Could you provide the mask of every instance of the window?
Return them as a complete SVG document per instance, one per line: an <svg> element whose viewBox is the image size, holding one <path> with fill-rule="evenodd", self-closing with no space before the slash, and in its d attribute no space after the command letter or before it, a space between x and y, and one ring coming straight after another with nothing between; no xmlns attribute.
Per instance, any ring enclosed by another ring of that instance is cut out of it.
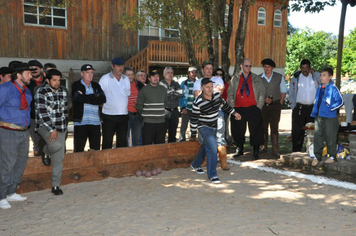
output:
<svg viewBox="0 0 356 236"><path fill-rule="evenodd" d="M276 10L274 14L274 26L277 27L281 27L282 25L282 12L280 10Z"/></svg>
<svg viewBox="0 0 356 236"><path fill-rule="evenodd" d="M24 23L27 25L32 25L45 26L52 27L67 28L67 13L66 8L62 8L53 6L49 9L45 9L44 5L38 5L37 7L33 0L24 0Z"/></svg>
<svg viewBox="0 0 356 236"><path fill-rule="evenodd" d="M265 8L262 7L258 9L258 25L266 25L266 12Z"/></svg>

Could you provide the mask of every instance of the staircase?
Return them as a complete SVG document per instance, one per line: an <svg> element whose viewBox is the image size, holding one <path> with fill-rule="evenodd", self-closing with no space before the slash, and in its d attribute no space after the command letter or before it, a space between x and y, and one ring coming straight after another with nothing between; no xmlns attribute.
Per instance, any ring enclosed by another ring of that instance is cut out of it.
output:
<svg viewBox="0 0 356 236"><path fill-rule="evenodd" d="M159 41L152 41L150 40L147 47L141 51L133 57L126 61L125 66L131 66L135 72L142 70L148 72L150 67L153 66L163 67L167 66L178 67L189 67L189 61L187 56L186 56L183 44L177 42ZM198 45L195 46L196 58L200 64L208 58L208 52L204 49L200 49Z"/></svg>

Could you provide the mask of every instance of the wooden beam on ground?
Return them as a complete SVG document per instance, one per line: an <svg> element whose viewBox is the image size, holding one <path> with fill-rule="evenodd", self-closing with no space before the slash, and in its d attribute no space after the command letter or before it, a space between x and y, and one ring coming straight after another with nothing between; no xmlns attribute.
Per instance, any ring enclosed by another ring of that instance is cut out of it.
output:
<svg viewBox="0 0 356 236"><path fill-rule="evenodd" d="M151 171L159 167L163 170L168 170L176 168L184 168L189 167L200 147L199 142L180 142L176 143L153 145L105 150L66 154L63 162L62 185L84 182L101 180L110 177L119 177L132 176L139 170L147 170ZM51 167L43 166L41 158L29 158L26 168L22 177L22 182L17 192L22 193L32 191L36 191L51 188Z"/></svg>

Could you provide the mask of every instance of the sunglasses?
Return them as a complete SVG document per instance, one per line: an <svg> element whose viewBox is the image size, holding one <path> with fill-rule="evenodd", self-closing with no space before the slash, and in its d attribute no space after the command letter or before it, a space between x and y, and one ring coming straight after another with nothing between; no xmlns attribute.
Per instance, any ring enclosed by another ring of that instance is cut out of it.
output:
<svg viewBox="0 0 356 236"><path fill-rule="evenodd" d="M221 73L216 73L217 76L223 76L223 74Z"/></svg>
<svg viewBox="0 0 356 236"><path fill-rule="evenodd" d="M252 67L252 65L242 65L245 67Z"/></svg>

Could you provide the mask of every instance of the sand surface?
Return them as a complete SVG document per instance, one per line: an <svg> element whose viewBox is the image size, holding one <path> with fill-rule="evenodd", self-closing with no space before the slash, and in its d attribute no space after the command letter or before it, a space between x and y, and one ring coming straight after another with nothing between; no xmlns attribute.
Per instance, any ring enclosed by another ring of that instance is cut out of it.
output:
<svg viewBox="0 0 356 236"><path fill-rule="evenodd" d="M175 169L150 178L141 177L111 178L100 181L67 185L62 187L65 195L55 196L48 190L26 193L28 200L23 202L11 202L12 208L8 210L0 210L0 235L142 235L329 235L356 235L356 191L329 186L315 184L307 180L302 180L239 166L231 165L229 171L223 171L218 167L218 174L223 183L218 185L210 184L205 174L199 175L189 169Z"/></svg>

